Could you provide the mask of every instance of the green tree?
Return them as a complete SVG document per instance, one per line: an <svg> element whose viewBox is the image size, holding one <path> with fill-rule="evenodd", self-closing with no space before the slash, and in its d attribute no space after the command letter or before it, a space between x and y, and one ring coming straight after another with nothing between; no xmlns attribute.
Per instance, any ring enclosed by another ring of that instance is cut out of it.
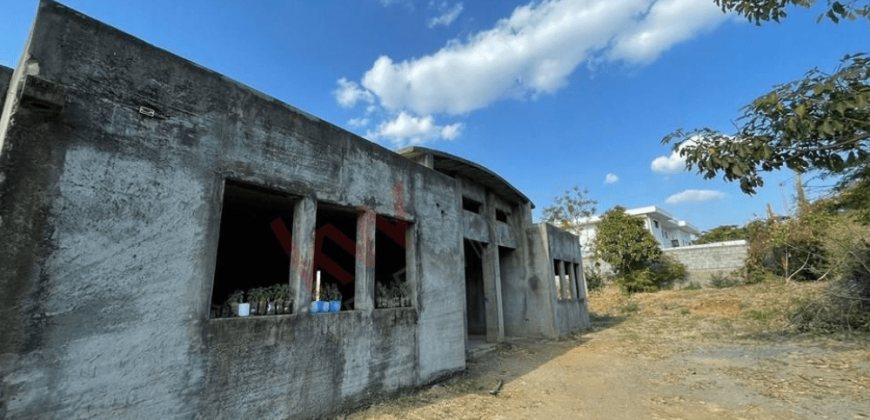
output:
<svg viewBox="0 0 870 420"><path fill-rule="evenodd" d="M697 245L735 240L745 239L749 239L749 233L745 227L739 227L736 225L723 225L714 228L708 231L703 232L694 243Z"/></svg>
<svg viewBox="0 0 870 420"><path fill-rule="evenodd" d="M596 213L597 209L597 200L588 197L589 193L588 189L582 189L578 186L574 186L571 190L566 190L562 196L555 197L552 205L545 207L542 211L542 220L569 231L579 236L581 232L579 224L583 219L587 219Z"/></svg>
<svg viewBox="0 0 870 420"><path fill-rule="evenodd" d="M863 53L845 56L837 69L830 73L814 68L802 79L776 86L772 91L759 97L743 108L736 132L728 134L708 128L689 130L680 129L666 136L662 142L666 144L678 138L673 148L685 157L688 169L696 169L707 180L721 174L726 181L738 181L744 193L751 194L764 183L760 174L786 167L799 172L815 169L826 175L845 175L838 187L843 188L861 177L870 157L870 61ZM790 6L809 7L816 2L811 0L715 0L723 10L736 12L755 23L786 17L784 9ZM858 16L870 19L870 4L856 1L843 2L829 1L827 12L822 16L837 22L841 17L853 20Z"/></svg>
<svg viewBox="0 0 870 420"><path fill-rule="evenodd" d="M614 271L616 283L627 293L655 291L673 281L686 276L685 266L664 255L658 243L644 224L643 220L627 214L624 208L617 206L604 214L598 225L594 246L596 258L610 264Z"/></svg>
<svg viewBox="0 0 870 420"><path fill-rule="evenodd" d="M715 0L716 4L722 8L723 12L734 12L759 25L764 21L772 20L776 22L787 16L785 9L789 7L796 7L809 8L815 4L816 0ZM859 17L870 18L870 6L864 1L851 0L839 1L827 0L827 7L825 12L819 16L819 20L826 18L836 23L841 19L847 19L852 21Z"/></svg>

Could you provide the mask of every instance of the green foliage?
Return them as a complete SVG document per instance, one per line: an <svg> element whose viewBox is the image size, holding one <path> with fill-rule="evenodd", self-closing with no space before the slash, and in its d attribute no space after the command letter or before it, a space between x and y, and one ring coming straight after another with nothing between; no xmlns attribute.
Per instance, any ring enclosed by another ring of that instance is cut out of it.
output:
<svg viewBox="0 0 870 420"><path fill-rule="evenodd" d="M751 194L764 183L758 172L767 172L787 167L801 173L814 168L826 174L848 174L861 170L870 159L870 62L863 53L844 57L840 68L830 75L815 68L808 72L805 78L775 87L773 91L758 98L743 109L744 113L738 120L740 124L736 133L726 134L707 128L690 131L677 130L664 138L663 143L680 138L673 148L684 156L689 170L694 168L708 180L721 173L726 181L738 181L744 193Z"/></svg>
<svg viewBox="0 0 870 420"><path fill-rule="evenodd" d="M626 214L623 207L615 207L604 214L599 224L594 246L596 258L606 262L612 266L615 276L614 280L625 293L650 292L669 286L675 281L686 277L686 267L668 255L664 255L651 233L646 229L642 220Z"/></svg>
<svg viewBox="0 0 870 420"><path fill-rule="evenodd" d="M740 284L740 279L731 276L723 273L718 272L712 274L710 278L710 283L713 288L718 288L718 289L734 287Z"/></svg>
<svg viewBox="0 0 870 420"><path fill-rule="evenodd" d="M661 249L651 233L645 228L643 220L626 214L624 208L618 206L604 213L598 227L595 242L595 254L597 258L606 262L612 266L616 275L623 275L646 268L647 262L659 259L661 253Z"/></svg>
<svg viewBox="0 0 870 420"><path fill-rule="evenodd" d="M716 4L721 7L723 11L732 11L759 25L763 22L772 21L779 22L781 18L787 17L786 8L792 6L808 8L815 4L816 0L715 0ZM825 12L819 16L819 21L826 18L837 24L841 18L853 21L859 17L870 18L870 7L866 4L860 6L861 1L853 0L848 0L844 2L828 0Z"/></svg>
<svg viewBox="0 0 870 420"><path fill-rule="evenodd" d="M584 274L586 282L587 289L590 291L595 290L599 290L603 289L606 283L606 279L603 273L602 275L598 262L591 267L584 266Z"/></svg>
<svg viewBox="0 0 870 420"><path fill-rule="evenodd" d="M749 239L749 233L746 227L738 227L735 225L722 225L702 233L694 243L696 245L744 239Z"/></svg>
<svg viewBox="0 0 870 420"><path fill-rule="evenodd" d="M597 200L588 198L589 193L588 189L582 189L578 186L575 186L570 190L565 191L563 195L555 197L552 205L545 207L542 211L542 220L569 231L579 236L580 232L578 224L582 219L588 218L595 214L597 210Z"/></svg>
<svg viewBox="0 0 870 420"><path fill-rule="evenodd" d="M820 279L828 269L828 255L823 246L824 233L831 223L831 216L815 208L802 217L783 220L771 220L750 224L751 236L749 249L746 261L747 282L756 282L767 273L790 280L809 281Z"/></svg>
<svg viewBox="0 0 870 420"><path fill-rule="evenodd" d="M702 288L699 283L695 282L689 282L684 288L683 286L683 290L699 290ZM684 310L687 312L688 314L688 310Z"/></svg>

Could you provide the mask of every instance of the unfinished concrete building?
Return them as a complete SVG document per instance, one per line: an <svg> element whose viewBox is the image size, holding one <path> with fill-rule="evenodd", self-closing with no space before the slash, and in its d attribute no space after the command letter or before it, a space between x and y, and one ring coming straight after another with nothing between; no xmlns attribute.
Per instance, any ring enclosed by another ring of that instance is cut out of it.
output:
<svg viewBox="0 0 870 420"><path fill-rule="evenodd" d="M530 201L501 178L481 166L444 153L418 148L396 153L60 5L43 0L17 68L0 70L0 318L0 418L314 418L349 410L369 400L427 384L465 368L466 352L476 342L498 342L508 337L554 337L584 328L588 322L578 238L548 225L532 225ZM223 318L219 308L237 289L258 290L285 285L288 314ZM311 314L311 302L322 284L341 292L341 311ZM379 303L379 291L390 287L405 289L407 301L388 307Z"/></svg>

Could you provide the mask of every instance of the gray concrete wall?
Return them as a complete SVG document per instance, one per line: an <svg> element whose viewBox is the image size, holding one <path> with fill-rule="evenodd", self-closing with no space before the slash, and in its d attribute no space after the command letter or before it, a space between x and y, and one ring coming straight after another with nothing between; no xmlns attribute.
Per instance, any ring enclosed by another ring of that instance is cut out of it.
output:
<svg viewBox="0 0 870 420"><path fill-rule="evenodd" d="M702 286L709 286L712 274L728 274L743 267L749 247L747 241L730 241L724 242L675 248L664 249L663 252L674 257L681 262L686 265L689 274L685 284L695 282Z"/></svg>
<svg viewBox="0 0 870 420"><path fill-rule="evenodd" d="M4 107L9 86L13 73L13 69L0 65L0 115L2 115L2 111Z"/></svg>
<svg viewBox="0 0 870 420"><path fill-rule="evenodd" d="M555 274L553 264L554 258L578 265L579 273L572 276L585 292L585 282L583 284L580 246L576 236L548 224L539 224L526 229L528 276L521 284L515 282L506 284L505 325L506 334L510 336L532 336L553 338L587 328L589 324L585 298L585 293L575 292L572 299L558 299L554 279Z"/></svg>
<svg viewBox="0 0 870 420"><path fill-rule="evenodd" d="M553 298L556 304L555 309L555 315L557 335L563 335L576 332L588 327L589 323L585 291L586 287L582 272L582 253L578 237L566 231L559 229L552 225L543 223L549 245L551 279L550 283L553 287ZM562 299L556 299L555 290L555 282L551 280L559 273L554 272L553 260L559 260L566 266L563 271L566 288L571 288L570 296ZM577 270L566 267L570 264L579 266Z"/></svg>
<svg viewBox="0 0 870 420"><path fill-rule="evenodd" d="M18 74L33 74L55 86L67 86L63 111L51 117L8 103L0 125L0 301L0 418L247 418L307 418L335 414L370 398L426 383L465 367L462 270L456 263L462 252L457 237L462 221L455 205L456 182L274 99L51 2L42 2ZM366 205L379 214L400 218L394 206L393 186L401 185L405 211L413 226L409 263L415 277L415 308L353 311L326 315L298 314L257 318L208 320L224 179L243 181L319 202L349 207ZM152 118L138 112L142 105L156 111Z"/></svg>

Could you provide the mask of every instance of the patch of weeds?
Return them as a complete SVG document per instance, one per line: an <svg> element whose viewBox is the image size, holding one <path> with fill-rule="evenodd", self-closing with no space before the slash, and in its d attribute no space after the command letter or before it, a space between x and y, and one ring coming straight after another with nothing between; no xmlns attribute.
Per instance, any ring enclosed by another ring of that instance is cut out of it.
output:
<svg viewBox="0 0 870 420"><path fill-rule="evenodd" d="M773 309L763 310L751 310L747 311L744 317L748 319L754 320L760 322L768 322L772 320L776 316L779 311L774 308Z"/></svg>
<svg viewBox="0 0 870 420"><path fill-rule="evenodd" d="M689 315L691 313L689 309L687 309L685 308L680 311L681 315Z"/></svg>
<svg viewBox="0 0 870 420"><path fill-rule="evenodd" d="M699 290L702 288L698 282L689 282L688 285L684 286L683 289L684 290Z"/></svg>
<svg viewBox="0 0 870 420"><path fill-rule="evenodd" d="M637 312L640 308L638 304L635 302L632 302L625 304L621 309L622 312L628 314Z"/></svg>
<svg viewBox="0 0 870 420"><path fill-rule="evenodd" d="M740 280L725 273L718 272L714 273L710 276L710 282L711 286L718 289L734 287L740 284Z"/></svg>

